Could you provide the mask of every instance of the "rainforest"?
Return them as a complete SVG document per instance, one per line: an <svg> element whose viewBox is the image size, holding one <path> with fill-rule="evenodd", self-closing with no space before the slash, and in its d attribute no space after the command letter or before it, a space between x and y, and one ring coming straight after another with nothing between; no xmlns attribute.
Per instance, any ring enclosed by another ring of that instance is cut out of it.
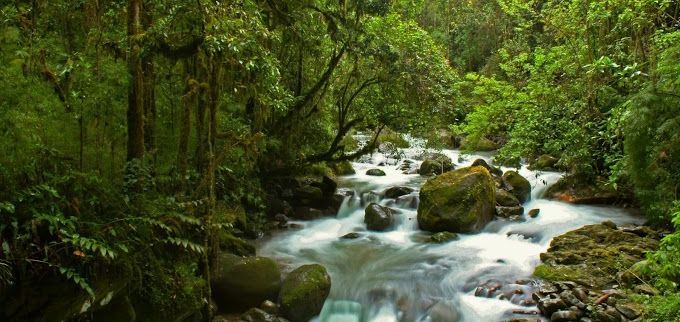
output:
<svg viewBox="0 0 680 322"><path fill-rule="evenodd" d="M395 322L680 321L680 2L671 0L5 0L0 1L0 321L81 322Z"/></svg>

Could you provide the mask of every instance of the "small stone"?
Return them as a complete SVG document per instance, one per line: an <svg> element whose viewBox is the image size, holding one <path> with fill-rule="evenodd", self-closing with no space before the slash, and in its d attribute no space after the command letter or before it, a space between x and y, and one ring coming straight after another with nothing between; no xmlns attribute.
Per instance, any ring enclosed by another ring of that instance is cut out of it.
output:
<svg viewBox="0 0 680 322"><path fill-rule="evenodd" d="M617 229L617 225L612 221L611 220L607 220L607 221L602 222L602 226L603 225L609 228L613 229Z"/></svg>
<svg viewBox="0 0 680 322"><path fill-rule="evenodd" d="M524 208L520 206L514 207L509 207L497 206L496 208L496 212L497 216L504 218L510 218L516 216L520 216L524 213Z"/></svg>
<svg viewBox="0 0 680 322"><path fill-rule="evenodd" d="M384 193L385 197L388 198L393 198L395 199L401 196L407 195L413 192L415 190L414 189L407 187L400 186L398 187L394 187L387 189Z"/></svg>
<svg viewBox="0 0 680 322"><path fill-rule="evenodd" d="M528 213L529 217L534 218L535 218L539 215L540 211L540 209L531 209Z"/></svg>
<svg viewBox="0 0 680 322"><path fill-rule="evenodd" d="M640 310L634 306L629 304L619 304L615 305L616 310L626 317L627 318L632 320L637 318L638 317L642 314Z"/></svg>
<svg viewBox="0 0 680 322"><path fill-rule="evenodd" d="M458 239L458 235L456 233L448 232L438 232L440 233L436 233L431 236L430 237L430 241L433 243L443 243L451 241L456 240Z"/></svg>
<svg viewBox="0 0 680 322"><path fill-rule="evenodd" d="M588 300L588 296L586 292L581 288L576 288L572 291L575 297L576 296L580 301L585 302Z"/></svg>
<svg viewBox="0 0 680 322"><path fill-rule="evenodd" d="M386 174L383 170L379 169L371 169L366 172L366 175L371 176L386 176Z"/></svg>
<svg viewBox="0 0 680 322"><path fill-rule="evenodd" d="M267 300L263 302L260 307L263 311L270 314L274 314L274 315L278 313L278 305L275 303L269 300Z"/></svg>
<svg viewBox="0 0 680 322"><path fill-rule="evenodd" d="M580 315L578 311L569 310L565 311L566 310L555 311L551 316L550 321L553 322L579 321Z"/></svg>
<svg viewBox="0 0 680 322"><path fill-rule="evenodd" d="M659 294L659 291L655 289L655 288L651 286L646 284L641 284L643 285L637 285L634 289L635 292L641 294L651 295L654 296Z"/></svg>
<svg viewBox="0 0 680 322"><path fill-rule="evenodd" d="M351 232L339 238L344 239L357 239L362 237L363 235L363 234L356 232Z"/></svg>
<svg viewBox="0 0 680 322"><path fill-rule="evenodd" d="M551 283L547 283L542 284L539 289L539 292L545 294L556 293L559 291L555 285Z"/></svg>
<svg viewBox="0 0 680 322"><path fill-rule="evenodd" d="M579 309L585 309L586 305L580 300L570 291L563 291L560 295L560 296L567 304L572 305L578 308Z"/></svg>
<svg viewBox="0 0 680 322"><path fill-rule="evenodd" d="M559 310L566 309L568 307L565 302L561 299L553 299L547 298L549 299L541 299L538 303L538 307L541 312L546 316L553 316L551 315Z"/></svg>

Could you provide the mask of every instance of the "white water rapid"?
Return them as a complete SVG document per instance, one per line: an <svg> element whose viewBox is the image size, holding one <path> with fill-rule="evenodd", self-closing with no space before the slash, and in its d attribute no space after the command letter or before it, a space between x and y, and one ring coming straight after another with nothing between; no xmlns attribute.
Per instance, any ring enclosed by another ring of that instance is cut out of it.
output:
<svg viewBox="0 0 680 322"><path fill-rule="evenodd" d="M517 279L530 279L534 268L540 263L539 254L546 251L553 237L585 225L610 220L618 224L640 223L641 219L623 209L613 207L574 205L539 198L548 186L558 180L562 174L554 172L532 172L524 167L518 172L529 180L532 186L532 199L524 204L525 213L520 223L497 219L486 226L480 234L461 234L459 239L441 244L424 243L416 220L418 191L426 179L417 174L403 174L396 161L376 152L372 157L352 164L358 174L340 178L339 187L354 190L353 196L346 199L336 217L296 223L303 225L303 229L278 232L260 245L258 251L260 255L272 257L282 263L284 270L310 263L320 263L327 268L332 280L332 289L321 316L315 319L324 322L458 321L462 322L499 321L513 317L512 310L531 310L532 307L516 305L505 299L477 297L473 294L478 285L491 279L513 284ZM397 210L399 221L394 230L386 232L368 232L364 223L364 208L368 202L376 202ZM490 154L465 155L455 150L441 151L453 160L457 168L469 165L480 157L490 162ZM405 186L415 189L413 193L396 200L382 197L383 190L397 186ZM402 150L404 158L413 160L424 148L416 147ZM384 170L386 177L365 176L366 170L375 168ZM361 238L342 240L341 236L359 231ZM541 209L538 218L531 218L525 214L533 208ZM423 143L412 139L416 146Z"/></svg>

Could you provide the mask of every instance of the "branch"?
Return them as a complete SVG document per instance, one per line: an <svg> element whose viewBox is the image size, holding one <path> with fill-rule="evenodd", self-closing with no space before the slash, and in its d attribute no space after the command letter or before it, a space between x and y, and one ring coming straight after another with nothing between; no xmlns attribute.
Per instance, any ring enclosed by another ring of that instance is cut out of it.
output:
<svg viewBox="0 0 680 322"><path fill-rule="evenodd" d="M183 45L179 46L173 46L168 43L165 39L157 39L156 44L152 49L154 51L160 53L168 58L175 59L181 59L188 58L198 53L200 47L205 41L205 36L196 36L189 42Z"/></svg>

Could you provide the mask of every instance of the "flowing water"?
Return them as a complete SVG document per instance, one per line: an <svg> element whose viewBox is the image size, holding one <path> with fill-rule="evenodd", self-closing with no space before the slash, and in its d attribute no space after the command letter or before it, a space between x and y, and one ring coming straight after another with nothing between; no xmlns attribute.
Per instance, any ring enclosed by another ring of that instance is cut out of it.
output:
<svg viewBox="0 0 680 322"><path fill-rule="evenodd" d="M346 198L336 217L296 223L303 225L303 229L280 232L259 246L260 255L274 257L287 269L310 263L320 263L328 269L332 282L331 293L319 319L323 322L365 321L370 322L423 321L500 321L511 316L508 312L533 308L513 304L507 300L474 296L476 286L490 280L494 280L510 283L519 279L530 278L534 268L540 263L539 254L547 249L553 237L585 225L611 220L618 224L640 223L641 219L623 209L613 207L574 205L539 198L548 186L558 180L562 174L554 172L532 172L523 167L519 172L532 183L532 199L523 205L526 210L521 222L514 222L498 219L488 224L480 234L461 234L459 239L442 244L422 243L424 233L419 231L416 219L419 187L427 180L417 174L404 174L398 167L398 161L377 153L352 165L358 174L341 178L338 186L354 194ZM387 232L371 232L366 230L364 222L364 208L368 202L377 202L398 211L396 228ZM490 155L464 155L454 150L443 150L459 167L467 166L480 157L490 162ZM413 193L396 200L382 197L382 191L395 186L406 186L415 189ZM402 157L413 159L424 150L419 147L401 150ZM374 168L382 169L387 175L383 177L366 176L366 170ZM541 209L539 216L533 219L525 215L527 211L535 208ZM341 239L350 232L359 232L361 237L354 239ZM419 161L413 161L416 169Z"/></svg>

